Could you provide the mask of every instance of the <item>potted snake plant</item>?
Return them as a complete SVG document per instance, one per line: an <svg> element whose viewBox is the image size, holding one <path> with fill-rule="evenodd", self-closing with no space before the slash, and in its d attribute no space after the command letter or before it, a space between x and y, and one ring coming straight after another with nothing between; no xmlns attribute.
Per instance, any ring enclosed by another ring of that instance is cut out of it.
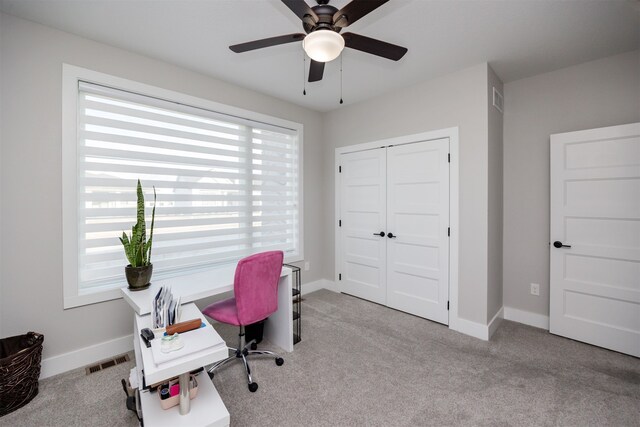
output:
<svg viewBox="0 0 640 427"><path fill-rule="evenodd" d="M144 197L140 180L137 181L137 222L132 228L131 234L127 235L124 231L119 239L123 245L126 257L130 264L125 267L125 273L130 289L135 290L139 290L147 288L150 284L153 268L151 261L151 254L155 216L156 192L154 186L154 206L153 206L149 240L146 239L145 211Z"/></svg>

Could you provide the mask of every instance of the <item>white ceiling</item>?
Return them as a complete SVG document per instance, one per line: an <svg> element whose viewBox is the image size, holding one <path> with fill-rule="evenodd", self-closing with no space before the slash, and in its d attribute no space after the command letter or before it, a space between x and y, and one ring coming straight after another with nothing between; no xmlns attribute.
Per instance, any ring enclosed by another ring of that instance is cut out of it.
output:
<svg viewBox="0 0 640 427"><path fill-rule="evenodd" d="M640 47L640 0L635 0L392 0L349 27L349 31L408 47L408 52L402 60L395 62L345 48L343 60L343 95L346 105L485 61L489 62L500 77L507 82ZM321 111L339 108L340 88L339 59L327 64L322 82L307 84L307 95L303 96L302 48L300 42L239 54L228 50L228 45L284 34L303 32L299 19L278 0L0 0L1 11L125 49L153 57L307 107ZM348 0L334 0L330 3L339 9L346 4Z"/></svg>

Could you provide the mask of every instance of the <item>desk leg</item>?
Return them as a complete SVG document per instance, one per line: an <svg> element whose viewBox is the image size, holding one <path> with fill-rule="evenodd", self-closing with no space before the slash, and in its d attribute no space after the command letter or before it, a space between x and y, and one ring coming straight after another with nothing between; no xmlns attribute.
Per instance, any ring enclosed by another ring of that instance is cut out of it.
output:
<svg viewBox="0 0 640 427"><path fill-rule="evenodd" d="M278 310L269 317L265 324L264 336L268 340L288 352L293 352L293 314L292 291L292 273L280 278L278 290Z"/></svg>
<svg viewBox="0 0 640 427"><path fill-rule="evenodd" d="M191 373L187 372L180 375L179 378L180 393L179 398L179 413L182 415L187 415L190 411L190 393L189 386L190 378L190 374Z"/></svg>

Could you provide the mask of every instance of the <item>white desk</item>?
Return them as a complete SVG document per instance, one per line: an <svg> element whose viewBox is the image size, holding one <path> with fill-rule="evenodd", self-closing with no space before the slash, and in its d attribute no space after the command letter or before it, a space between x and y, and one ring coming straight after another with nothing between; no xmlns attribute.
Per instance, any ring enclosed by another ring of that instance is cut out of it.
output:
<svg viewBox="0 0 640 427"><path fill-rule="evenodd" d="M228 292L233 291L234 278L236 265L232 264L218 268L201 272L191 275L185 283L179 278L173 278L152 283L148 289L140 291L131 291L126 288L120 288L124 298L139 316L151 313L151 304L161 285L170 285L172 293L175 298L180 297L183 304ZM293 352L293 320L292 291L292 270L283 266L279 283L278 294L278 310L269 317L265 324L264 337L270 342L288 352Z"/></svg>
<svg viewBox="0 0 640 427"><path fill-rule="evenodd" d="M152 303L153 299L161 286L166 285L170 286L174 298L180 297L182 304L184 304L208 297L218 295L227 292L233 291L234 279L236 264L230 264L221 267L192 274L185 278L177 277L157 281L153 281L150 287L144 290L136 291L132 291L125 287L121 289L124 298L132 307L137 314L142 315L151 313Z"/></svg>
<svg viewBox="0 0 640 427"><path fill-rule="evenodd" d="M137 339L136 348L140 349L139 353L143 368L146 385L151 385L159 383L170 378L176 377L183 373L195 370L228 357L228 348L224 341L210 324L206 318L193 303L183 305L183 315L185 319L191 319L200 318L209 330L208 333L214 336L215 340L218 344L213 347L194 352L190 352L185 355L164 363L158 364L155 363L151 347L147 348L139 333L134 337ZM150 315L141 316L135 315L135 328L138 332L144 328L152 328L152 320ZM156 337L151 344L158 345L161 339L156 333ZM184 333L186 338L188 333ZM188 350L186 346L184 350Z"/></svg>
<svg viewBox="0 0 640 427"><path fill-rule="evenodd" d="M147 289L133 292L126 288L121 289L124 298L136 312L134 323L134 344L138 384L142 386L143 372L146 386L180 375L181 388L184 392L181 396L180 415L177 407L164 411L160 407L156 393L148 390L140 390L141 403L144 420L147 426L166 425L176 426L187 425L229 426L229 415L217 391L206 374L199 376L199 390L191 411L188 395L188 372L226 358L228 354L227 346L214 347L159 365L155 365L150 349L146 348L140 337L140 330L151 325L151 307L153 299L162 285L170 285L174 298L180 297L183 305L183 319L190 319L200 316L206 324L210 324L192 302L208 297L232 291L236 264L201 272L191 275L188 280L176 278L154 283ZM288 352L293 352L292 270L283 266L278 287L278 310L269 317L265 324L264 335L266 339Z"/></svg>

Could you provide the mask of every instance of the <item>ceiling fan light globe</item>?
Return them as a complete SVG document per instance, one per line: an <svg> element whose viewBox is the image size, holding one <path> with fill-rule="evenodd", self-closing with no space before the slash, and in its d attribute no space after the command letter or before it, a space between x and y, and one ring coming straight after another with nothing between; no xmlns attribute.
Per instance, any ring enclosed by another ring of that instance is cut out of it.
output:
<svg viewBox="0 0 640 427"><path fill-rule="evenodd" d="M303 47L308 56L315 61L320 62L329 62L337 58L345 47L345 41L341 35L331 30L316 30L305 37L303 41Z"/></svg>

